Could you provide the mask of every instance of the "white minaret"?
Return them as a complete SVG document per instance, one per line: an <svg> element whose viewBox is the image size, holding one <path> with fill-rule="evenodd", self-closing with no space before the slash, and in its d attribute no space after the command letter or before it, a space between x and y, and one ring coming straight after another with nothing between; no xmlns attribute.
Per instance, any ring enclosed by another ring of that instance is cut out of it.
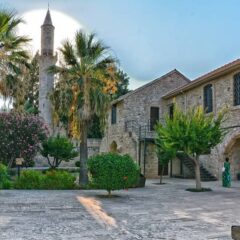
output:
<svg viewBox="0 0 240 240"><path fill-rule="evenodd" d="M49 96L54 86L54 75L48 72L49 67L56 64L57 58L54 54L54 25L53 27L49 8L48 10L43 24L41 27L41 52L39 58L39 110L39 114L45 121L48 125L52 133L53 127L52 114L52 105Z"/></svg>

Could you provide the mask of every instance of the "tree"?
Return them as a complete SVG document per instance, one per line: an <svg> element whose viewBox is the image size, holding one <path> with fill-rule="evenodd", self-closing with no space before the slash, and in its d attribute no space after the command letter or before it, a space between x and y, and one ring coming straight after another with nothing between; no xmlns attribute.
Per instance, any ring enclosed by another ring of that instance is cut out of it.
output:
<svg viewBox="0 0 240 240"><path fill-rule="evenodd" d="M129 79L128 75L121 70L118 70L116 73L116 77L118 80L116 84L116 88L117 88L116 92L114 94L110 94L111 100L112 100L116 99L125 94L129 92L128 86L129 84ZM103 136L103 126L101 125L101 121L97 115L95 115L92 119L90 123L88 134L88 138L102 138Z"/></svg>
<svg viewBox="0 0 240 240"><path fill-rule="evenodd" d="M128 87L129 85L129 79L128 75L124 71L120 70L117 71L117 76L118 80L116 86L117 89L116 92L112 95L112 99L116 99L123 95L127 94L129 91Z"/></svg>
<svg viewBox="0 0 240 240"><path fill-rule="evenodd" d="M12 96L13 98L13 109L18 112L30 114L34 114L34 115L38 114L38 110L39 78L39 71L38 56L38 52L34 57L29 59L26 63L26 66L21 66L21 74L19 75L17 80L15 84L16 86Z"/></svg>
<svg viewBox="0 0 240 240"><path fill-rule="evenodd" d="M78 31L75 36L75 43L73 44L69 41L65 42L60 50L63 56L63 61L62 66L52 66L49 70L62 76L59 80L59 85L65 87L59 87L63 92L58 95L65 95L70 92L71 94L65 98L64 107L67 111L67 116L72 116L72 122L76 123L74 127L80 131L80 171L79 184L87 184L88 180L87 167L88 150L87 145L87 135L90 121L95 113L101 120L104 120L110 102L109 93L114 93L116 90L116 84L117 80L116 75L115 59L110 55L109 50L101 41L95 39L95 34L85 34L84 32Z"/></svg>
<svg viewBox="0 0 240 240"><path fill-rule="evenodd" d="M40 143L46 139L48 134L48 130L46 125L44 123L39 117L33 116L26 116L11 112L9 113L0 113L0 161L12 168L15 159L20 157L24 158L24 165L29 166L33 164L33 159L36 155L39 149Z"/></svg>
<svg viewBox="0 0 240 240"><path fill-rule="evenodd" d="M64 161L69 162L69 161L78 156L78 152L74 150L74 146L68 138L61 136L58 135L57 137L51 137L46 140L42 143L42 146L40 151L43 156L46 157L51 168L57 168L63 160ZM51 158L53 158L52 162Z"/></svg>
<svg viewBox="0 0 240 240"><path fill-rule="evenodd" d="M174 156L179 152L183 152L189 156L195 163L195 167L196 189L201 190L202 189L201 185L200 166L199 156L208 152L219 143L220 143L227 131L220 127L223 122L226 111L220 112L215 118L213 114L206 115L202 107L193 108L189 110L185 113L176 107L175 108L173 118L166 116L164 124L158 123L157 128L157 135L164 143L160 144L164 154L173 153ZM161 158L161 153L159 157Z"/></svg>
<svg viewBox="0 0 240 240"><path fill-rule="evenodd" d="M163 128L161 124L157 124L155 127L156 135L155 142L156 148L156 152L158 159L159 163L162 167L160 175L160 184L162 184L162 179L164 171L164 168L168 166L169 161L173 159L176 154L175 150L172 146L172 144L169 144L164 138L164 134L162 134L162 130Z"/></svg>
<svg viewBox="0 0 240 240"><path fill-rule="evenodd" d="M17 36L16 30L19 24L24 22L21 18L17 18L14 13L9 12L1 9L0 14L0 77L1 75L0 84L0 92L3 96L5 101L8 99L12 100L15 96L17 89L21 86L17 82L21 77L22 71L22 67L26 66L26 62L28 58L28 55L24 48L30 39L24 36Z"/></svg>
<svg viewBox="0 0 240 240"><path fill-rule="evenodd" d="M136 185L139 179L139 175L140 171L138 166L129 155L121 155L114 153L107 153L105 154L101 154L93 156L88 160L88 166L91 176L92 182L91 182L93 186L102 189L106 189L111 196L111 191L115 190L126 189L132 187Z"/></svg>
<svg viewBox="0 0 240 240"><path fill-rule="evenodd" d="M24 110L26 113L33 114L37 114L38 112L38 108L39 80L39 71L38 52L30 61L26 70L26 73L23 80L25 84L24 95Z"/></svg>
<svg viewBox="0 0 240 240"><path fill-rule="evenodd" d="M103 136L103 129L101 125L101 122L98 116L96 115L95 114L92 118L92 119L89 125L88 132L88 138L102 138Z"/></svg>

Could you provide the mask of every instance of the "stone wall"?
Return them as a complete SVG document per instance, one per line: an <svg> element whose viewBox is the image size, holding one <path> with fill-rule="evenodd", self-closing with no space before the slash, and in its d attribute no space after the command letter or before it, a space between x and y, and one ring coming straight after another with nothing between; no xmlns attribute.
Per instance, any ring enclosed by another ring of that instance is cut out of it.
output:
<svg viewBox="0 0 240 240"><path fill-rule="evenodd" d="M88 139L88 157L90 157L94 155L99 153L100 151L100 149L101 139L100 139L90 138L92 139ZM39 153L35 158L35 167L47 167L49 166L46 158L42 157ZM78 161L79 161L79 156L73 159L68 162L62 161L60 166L63 167L75 167L75 162ZM75 148L78 149L78 147Z"/></svg>

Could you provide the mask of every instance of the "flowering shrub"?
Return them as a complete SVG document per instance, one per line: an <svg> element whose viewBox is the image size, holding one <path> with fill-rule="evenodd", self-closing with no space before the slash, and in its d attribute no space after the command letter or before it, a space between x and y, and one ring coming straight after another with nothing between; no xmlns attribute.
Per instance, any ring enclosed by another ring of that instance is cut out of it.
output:
<svg viewBox="0 0 240 240"><path fill-rule="evenodd" d="M88 161L88 168L91 174L91 183L94 187L102 189L106 189L110 195L112 190L126 189L133 186L138 182L139 176L140 171L137 165L129 155L121 155L114 153L108 153L92 156Z"/></svg>
<svg viewBox="0 0 240 240"><path fill-rule="evenodd" d="M15 113L0 113L0 161L12 168L16 158L21 157L25 159L24 166L31 166L33 162L33 159L36 155L39 148L40 143L47 138L48 132L48 128L40 118L36 116L29 116L22 115Z"/></svg>

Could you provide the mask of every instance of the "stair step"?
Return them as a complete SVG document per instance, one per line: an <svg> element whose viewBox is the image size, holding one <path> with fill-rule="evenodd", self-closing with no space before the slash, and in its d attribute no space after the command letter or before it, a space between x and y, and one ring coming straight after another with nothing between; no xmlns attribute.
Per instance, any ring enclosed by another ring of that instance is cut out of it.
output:
<svg viewBox="0 0 240 240"><path fill-rule="evenodd" d="M194 176L195 178L195 165L192 159L185 155L179 154L178 157L183 163L190 171L193 177ZM200 167L200 171L201 181L215 181L218 179L214 176L206 169L201 165Z"/></svg>

